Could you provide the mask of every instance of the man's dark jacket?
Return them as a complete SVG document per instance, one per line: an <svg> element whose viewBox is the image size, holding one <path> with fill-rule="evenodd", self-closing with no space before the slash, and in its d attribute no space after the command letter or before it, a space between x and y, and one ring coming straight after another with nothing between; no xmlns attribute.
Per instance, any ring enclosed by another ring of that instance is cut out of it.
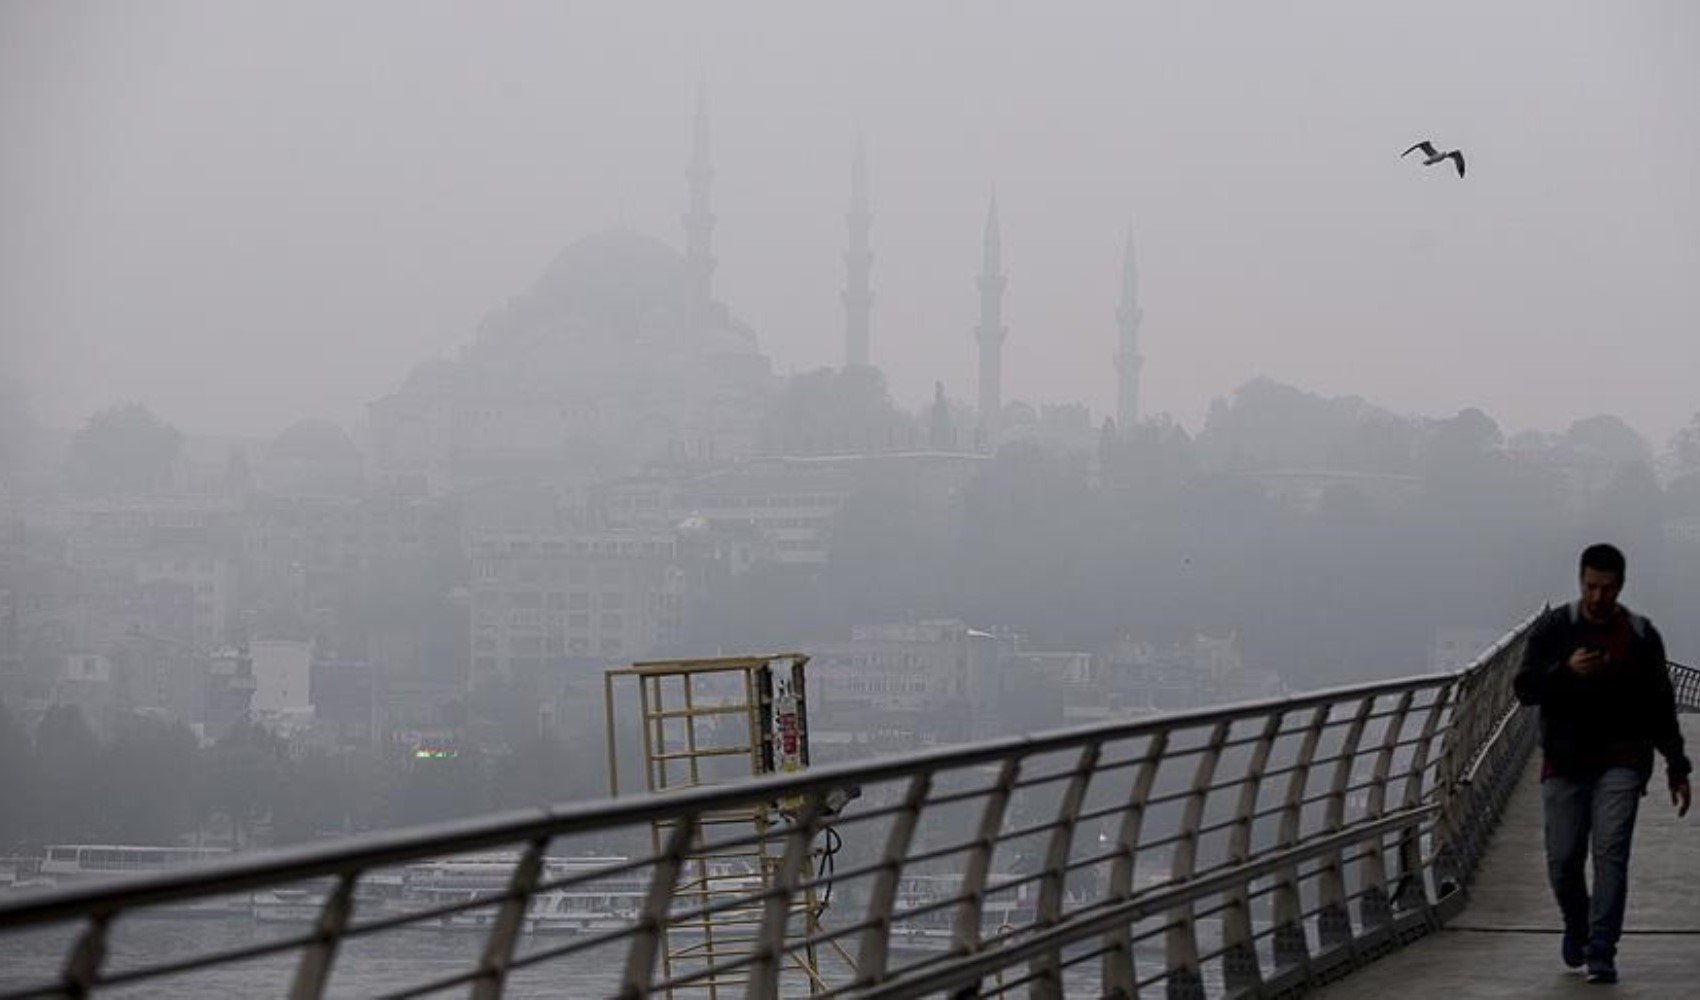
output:
<svg viewBox="0 0 1700 1000"><path fill-rule="evenodd" d="M1623 607L1633 632L1633 652L1630 663L1608 665L1600 674L1583 679L1566 666L1586 627L1578 604L1574 603L1549 610L1533 627L1520 668L1513 682L1520 703L1540 706L1541 741L1548 774L1586 776L1614 763L1634 763L1646 781L1652 773L1654 749L1666 758L1668 778L1673 784L1691 772L1676 714L1674 691L1668 672L1663 639L1649 621Z"/></svg>

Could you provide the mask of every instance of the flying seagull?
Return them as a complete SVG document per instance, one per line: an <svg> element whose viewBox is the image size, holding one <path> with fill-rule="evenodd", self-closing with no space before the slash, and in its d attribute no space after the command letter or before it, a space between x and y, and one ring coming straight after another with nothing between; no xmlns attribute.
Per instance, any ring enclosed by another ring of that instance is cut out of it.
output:
<svg viewBox="0 0 1700 1000"><path fill-rule="evenodd" d="M1400 157L1406 156L1415 151L1421 150L1427 158L1423 161L1423 165L1430 166L1445 160L1452 160L1461 179L1465 174L1465 160L1460 150L1454 150L1443 153L1438 152L1431 141L1421 141L1408 148Z"/></svg>

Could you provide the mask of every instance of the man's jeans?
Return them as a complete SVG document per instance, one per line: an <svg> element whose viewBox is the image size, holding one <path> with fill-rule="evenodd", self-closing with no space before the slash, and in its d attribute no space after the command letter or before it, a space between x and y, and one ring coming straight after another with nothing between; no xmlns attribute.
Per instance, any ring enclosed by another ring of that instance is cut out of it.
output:
<svg viewBox="0 0 1700 1000"><path fill-rule="evenodd" d="M1564 919L1566 938L1586 943L1591 957L1613 960L1624 921L1631 840L1644 778L1635 768L1612 767L1592 777L1552 775L1542 782L1545 823L1545 840L1549 877ZM1590 852L1590 832L1592 836L1593 891L1591 900L1584 874L1584 863Z"/></svg>

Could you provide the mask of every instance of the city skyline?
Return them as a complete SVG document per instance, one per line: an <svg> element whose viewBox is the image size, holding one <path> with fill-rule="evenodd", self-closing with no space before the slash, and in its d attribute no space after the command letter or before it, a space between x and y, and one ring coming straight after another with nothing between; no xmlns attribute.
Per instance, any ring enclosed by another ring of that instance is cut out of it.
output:
<svg viewBox="0 0 1700 1000"><path fill-rule="evenodd" d="M842 362L846 171L859 135L871 166L872 354L904 408L924 408L941 379L954 399L973 398L976 246L988 190L998 188L1009 279L1004 398L1089 404L1097 417L1114 413L1120 246L1132 218L1140 253L1144 413L1170 413L1195 430L1211 401L1258 375L1433 417L1480 405L1513 431L1614 411L1659 443L1691 415L1699 299L1685 280L1700 250L1686 237L1700 204L1682 181L1700 154L1680 48L1695 19L1673 5L1646 4L1610 20L1578 6L1477 16L1461 36L1447 17L1407 12L1383 25L1340 5L1316 4L1290 16L1245 10L1229 16L1081 6L1051 21L998 7L974 25L925 11L907 13L903 40L881 39L878 12L807 17L774 9L739 18L673 10L647 50L626 45L656 24L610 9L586 26L529 7L467 27L446 10L417 8L401 43L380 44L393 16L351 13L326 43L312 13L286 24L190 5L123 20L76 8L15 10L3 115L24 141L4 189L19 221L0 248L12 289L0 311L5 348L42 419L69 428L103 405L136 398L192 432L267 435L303 416L362 426L364 405L392 390L415 361L452 352L566 244L621 223L680 247L692 92L706 75L714 120L716 291L755 331L781 374ZM1410 173L1396 157L1414 128L1476 151L1469 180ZM1257 93L1221 90L1210 82L1231 63L1268 83ZM1550 157L1558 141L1612 146L1611 163ZM431 75L449 44L461 45L467 68ZM608 103L591 82L643 77ZM202 82L238 63L253 65L213 93ZM1508 50L1523 60L1519 79L1492 76ZM1331 50L1311 34L1325 25L1354 42ZM52 54L86 52L74 79ZM282 71L298 58L318 67L309 80ZM375 79L358 68L377 52L386 70ZM1419 69L1438 57L1452 70L1444 80ZM616 66L592 42L637 60Z"/></svg>

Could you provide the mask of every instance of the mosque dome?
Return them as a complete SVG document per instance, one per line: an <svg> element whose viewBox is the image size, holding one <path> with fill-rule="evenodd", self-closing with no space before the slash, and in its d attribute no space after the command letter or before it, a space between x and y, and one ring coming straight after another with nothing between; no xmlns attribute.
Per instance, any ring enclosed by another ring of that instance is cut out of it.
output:
<svg viewBox="0 0 1700 1000"><path fill-rule="evenodd" d="M526 297L542 298L566 305L576 311L617 312L664 306L683 312L692 289L687 261L678 251L657 239L618 227L578 240L561 251Z"/></svg>
<svg viewBox="0 0 1700 1000"><path fill-rule="evenodd" d="M535 343L539 334L576 341L585 337L631 343L659 332L682 330L688 316L693 286L687 262L676 250L659 240L616 228L577 241L562 250L532 287L486 319L479 341L495 346L511 343Z"/></svg>

